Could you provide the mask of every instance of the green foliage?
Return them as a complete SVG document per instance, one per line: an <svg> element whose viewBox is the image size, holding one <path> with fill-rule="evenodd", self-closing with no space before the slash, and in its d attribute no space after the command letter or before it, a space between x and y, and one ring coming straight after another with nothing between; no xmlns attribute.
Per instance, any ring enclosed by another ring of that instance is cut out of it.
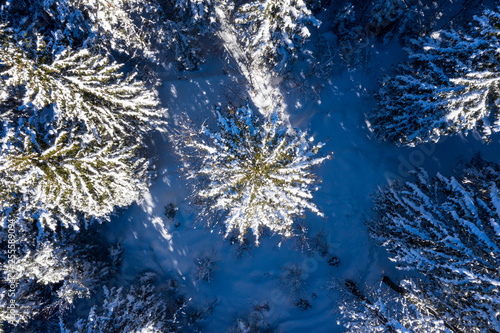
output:
<svg viewBox="0 0 500 333"><path fill-rule="evenodd" d="M142 81L134 81L134 74L122 79L119 71L122 66L114 63L88 49L77 50L63 49L52 57L45 50L42 43L19 37L11 30L1 27L0 57L3 68L0 78L3 84L0 90L3 124L1 136L0 161L1 206L3 210L14 208L14 212L9 216L14 219L33 214L41 224L54 230L58 224L79 228L80 221L107 220L116 207L123 207L141 199L141 193L146 192L149 175L148 161L139 156L144 134L153 129L161 129L164 123L155 91L147 89ZM15 110L10 100L15 100Z"/></svg>
<svg viewBox="0 0 500 333"><path fill-rule="evenodd" d="M286 237L292 235L293 218L304 214L306 209L323 216L312 202L312 191L316 190L317 179L310 169L331 156L315 157L323 144L311 145L312 139L307 137L307 133L297 130L288 132L277 112L261 122L254 116L248 106L235 110L229 110L229 115L225 117L218 113L218 132L212 132L205 127L199 135L192 135L186 144L187 148L194 149L195 154L202 154L201 163L191 172L190 177L206 179L206 184L196 188L196 198L206 204L207 214L214 211L226 212L224 223L226 227L226 237L233 230L237 231L242 242L247 229L251 229L258 240L263 227Z"/></svg>

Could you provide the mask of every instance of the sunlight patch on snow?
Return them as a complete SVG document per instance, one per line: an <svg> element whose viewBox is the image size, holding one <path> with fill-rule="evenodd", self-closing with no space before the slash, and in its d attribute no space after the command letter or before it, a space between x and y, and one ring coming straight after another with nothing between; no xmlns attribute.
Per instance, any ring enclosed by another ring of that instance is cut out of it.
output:
<svg viewBox="0 0 500 333"><path fill-rule="evenodd" d="M173 97L176 98L177 98L178 94L177 96L177 91L174 85L172 83L170 87L170 92L171 92Z"/></svg>
<svg viewBox="0 0 500 333"><path fill-rule="evenodd" d="M150 215L152 215L155 204L153 203L153 199L150 193L149 192L145 192L147 193L144 193L143 201L140 204L141 207L143 211Z"/></svg>
<svg viewBox="0 0 500 333"><path fill-rule="evenodd" d="M161 175L162 173L162 182L169 186L170 188L171 186L171 181L168 175L167 176L168 170L166 167L163 171L162 169Z"/></svg>
<svg viewBox="0 0 500 333"><path fill-rule="evenodd" d="M153 217L151 221L156 230L160 233L160 234L168 243L169 250L172 252L174 251L173 247L172 236L165 227L165 223L161 217L156 216L154 217Z"/></svg>
<svg viewBox="0 0 500 333"><path fill-rule="evenodd" d="M163 183L167 184L170 188L171 185L171 182L168 176L163 176L162 179Z"/></svg>

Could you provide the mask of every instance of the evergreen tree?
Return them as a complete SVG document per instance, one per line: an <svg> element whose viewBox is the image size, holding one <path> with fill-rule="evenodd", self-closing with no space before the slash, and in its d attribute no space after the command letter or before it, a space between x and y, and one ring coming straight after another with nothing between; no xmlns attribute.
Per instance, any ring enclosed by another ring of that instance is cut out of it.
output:
<svg viewBox="0 0 500 333"><path fill-rule="evenodd" d="M423 142L436 141L443 135L459 132L466 134L472 131L478 131L486 141L492 133L500 130L500 114L496 105L498 97L498 79L499 63L497 57L499 42L498 37L500 29L500 14L495 11L485 11L482 16L474 18L475 24L465 33L452 30L433 33L430 37L424 38L414 41L416 47L408 49L409 61L396 69L396 74L384 78L378 95L379 101L377 109L371 118L372 125L376 135L380 138L395 142L399 144L412 146Z"/></svg>
<svg viewBox="0 0 500 333"><path fill-rule="evenodd" d="M2 117L0 159L1 209L12 218L20 221L20 217L35 214L42 225L55 229L58 223L78 229L82 217L86 220L106 220L116 207L126 206L139 199L147 188L148 174L148 162L138 154L145 133L153 129L160 129L163 122L155 93L147 90L142 82L133 80L133 75L121 81L120 65L108 63L108 58L92 54L92 50L84 49L77 51L65 49L54 55L41 38L35 40L23 37L4 27L1 31L0 57L3 69L0 79L4 85L0 88Z"/></svg>
<svg viewBox="0 0 500 333"><path fill-rule="evenodd" d="M139 135L161 124L156 93L146 89L142 82L134 81L133 75L121 80L119 70L122 66L115 63L109 64L108 58L93 54L91 49L82 49L74 52L66 48L53 56L44 46L42 38L22 40L6 29L0 30L2 45L0 49L1 64L4 68L1 78L3 83L0 93L4 100L14 97L19 99L18 109L39 112L51 106L54 122L64 124L55 127L65 126L64 122L72 122L83 123L86 131L100 138L108 135L113 138L126 135L133 129ZM20 48L17 43L24 43Z"/></svg>
<svg viewBox="0 0 500 333"><path fill-rule="evenodd" d="M35 2L13 1L4 5L2 15L5 22L19 30L28 33L33 30L43 35L46 42L58 47L62 44L74 49L94 46L100 54L125 59L139 70L141 75L154 81L154 73L161 67L168 67L173 59L181 69L195 69L203 60L197 37L209 35L216 25L214 6L211 0L150 0L146 1L130 0L43 0Z"/></svg>
<svg viewBox="0 0 500 333"><path fill-rule="evenodd" d="M138 278L126 292L123 288L104 288L104 299L101 305L92 307L87 318L81 319L75 324L75 330L65 328L64 332L101 333L144 332L152 333L185 332L190 328L194 331L194 324L201 314L187 309L187 300L177 294L177 285L175 281L171 280L165 285L158 287L156 273L145 273Z"/></svg>
<svg viewBox="0 0 500 333"><path fill-rule="evenodd" d="M260 67L273 68L279 72L290 70L292 63L300 53L302 47L310 35L309 26L319 27L320 23L312 14L303 0L260 0L239 6L235 14L235 24L237 29L241 35L245 47L250 51L250 58L254 64Z"/></svg>
<svg viewBox="0 0 500 333"><path fill-rule="evenodd" d="M458 332L437 315L431 304L426 300L424 292L411 280L402 280L404 287L395 285L396 292L383 288L365 288L361 291L353 281L348 280L341 286L334 282L333 288L342 290L342 296L339 307L341 316L338 323L346 327L348 332L357 333L387 332L392 333L445 333Z"/></svg>
<svg viewBox="0 0 500 333"><path fill-rule="evenodd" d="M307 133L297 130L289 134L277 111L270 117L260 121L252 114L252 110L247 106L234 110L230 109L228 116L223 116L217 111L219 129L215 133L204 127L200 133L190 133L189 137L180 141L186 142L186 149L191 149L193 156L202 155L198 164L191 164L194 168L190 173L189 178L201 179L203 185L195 184L197 201L206 204L205 217L216 211L226 213L224 221L227 237L234 229L242 242L247 229L251 229L258 241L262 228L267 227L273 232L287 237L292 235L293 218L304 214L306 209L323 216L312 202L312 191L317 189L314 175L311 172L311 167L321 163L331 156L321 157L315 156L324 144L320 143L315 145L311 143L313 139L307 137ZM185 150L180 154L187 155L192 154Z"/></svg>
<svg viewBox="0 0 500 333"><path fill-rule="evenodd" d="M59 224L79 230L83 218L85 227L89 221L106 221L117 207L124 207L141 199L141 194L146 191L149 177L148 162L143 158L136 156L138 147L132 146L128 147L112 141L98 145L94 142L87 144L81 139L75 139L75 132L59 132L51 145L40 148L37 144L37 133L28 127L23 126L16 129L8 128L5 137L1 140L3 147L0 157L0 179L2 199L0 200L2 211L0 215L18 223L23 223L25 216L36 215L42 227L47 227L54 230Z"/></svg>
<svg viewBox="0 0 500 333"><path fill-rule="evenodd" d="M379 218L368 223L372 236L388 250L400 269L408 270L415 269L429 279L429 290L435 295L432 303L441 304L438 313L451 324L466 332L485 332L491 329L500 331L500 324L497 315L500 304L496 295L499 291L500 218L500 166L476 157L468 166L460 178L445 177L440 174L431 179L423 170L416 171L414 182L398 182L383 190L376 198L376 208ZM431 282L435 284L431 289Z"/></svg>
<svg viewBox="0 0 500 333"><path fill-rule="evenodd" d="M101 284L106 282L115 269L120 259L120 251L99 240L94 230L85 231L77 234L63 232L43 232L35 227L28 229L23 229L15 223L9 223L9 227L0 229L0 270L1 274L0 293L1 310L0 315L0 323L6 323L8 328L15 332L35 332L40 325L46 329L58 327L58 317L62 316L73 307L76 300L91 296ZM58 238L56 243L53 238ZM32 236L38 233L38 237Z"/></svg>
<svg viewBox="0 0 500 333"><path fill-rule="evenodd" d="M408 2L404 0L375 0L372 4L368 21L365 27L367 33L385 42L387 42L392 39L403 37L408 38L408 35L412 36L418 35L417 29L422 28L423 23L422 19L425 15L422 9L426 6L415 2Z"/></svg>
<svg viewBox="0 0 500 333"><path fill-rule="evenodd" d="M348 2L341 7L332 21L332 28L337 37L337 46L339 50L340 57L346 64L350 68L355 68L366 64L367 48L369 44L369 37L363 27L357 21L355 13L355 8L352 3Z"/></svg>
<svg viewBox="0 0 500 333"><path fill-rule="evenodd" d="M167 37L163 43L174 55L178 69L183 70L195 70L204 61L202 51L200 47L200 37L209 38L218 26L215 9L218 4L226 2L222 0L168 0L164 1L156 0L161 11L160 16L160 23L166 27Z"/></svg>

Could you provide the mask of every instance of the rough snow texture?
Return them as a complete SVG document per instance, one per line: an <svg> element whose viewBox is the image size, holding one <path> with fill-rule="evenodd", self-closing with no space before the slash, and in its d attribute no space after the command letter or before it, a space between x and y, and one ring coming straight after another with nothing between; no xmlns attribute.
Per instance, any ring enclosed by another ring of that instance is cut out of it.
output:
<svg viewBox="0 0 500 333"><path fill-rule="evenodd" d="M222 211L228 214L223 218L227 236L234 230L238 233L241 241L249 228L255 236L257 243L264 227L268 228L273 232L287 237L292 236L293 217L303 215L305 211L309 210L322 216L317 207L311 201L313 192L317 186L317 182L311 170L312 166L319 164L330 157L315 157L323 144L312 144L313 138L308 137L307 133L296 130L293 134L288 133L279 116L278 110L270 117L259 121L248 106L229 111L229 115L223 117L218 110L218 131L213 132L206 128L202 130L201 136L193 136L188 139L187 147L192 148L203 156L200 164L189 177L206 177L207 183L198 188L196 196L209 206L207 213L214 211Z"/></svg>

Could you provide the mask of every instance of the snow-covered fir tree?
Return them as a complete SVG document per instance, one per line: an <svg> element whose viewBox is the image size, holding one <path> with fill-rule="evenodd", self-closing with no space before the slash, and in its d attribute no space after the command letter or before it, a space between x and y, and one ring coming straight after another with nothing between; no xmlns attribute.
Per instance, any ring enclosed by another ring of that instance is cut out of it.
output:
<svg viewBox="0 0 500 333"><path fill-rule="evenodd" d="M87 318L81 319L75 324L75 328L66 327L62 332L97 333L117 333L128 332L159 333L196 331L195 326L197 320L201 319L208 314L207 312L188 308L187 304L188 300L177 293L178 285L174 280L170 280L163 284L158 286L158 276L154 273L144 273L126 290L114 287L110 289L104 286L104 299L101 305L92 307Z"/></svg>
<svg viewBox="0 0 500 333"><path fill-rule="evenodd" d="M320 22L314 17L303 0L260 0L240 6L236 11L234 21L249 56L254 65L267 68L273 68L279 72L290 70L291 65L301 51L302 47L310 35L310 28L319 26Z"/></svg>
<svg viewBox="0 0 500 333"><path fill-rule="evenodd" d="M0 17L3 23L6 23L10 27L25 37L36 32L43 37L47 46L54 53L58 53L58 48L62 45L70 46L72 48L78 48L88 44L88 39L92 37L92 27L87 20L88 14L82 11L83 7L78 6L78 2L70 0L42 0L38 1L11 1L3 2L0 9Z"/></svg>
<svg viewBox="0 0 500 333"><path fill-rule="evenodd" d="M412 35L414 36L418 35L417 29L422 27L422 21L424 14L420 8L426 6L415 2L408 2L404 0L375 0L370 10L369 18L365 28L368 34L375 37L380 40L387 42L392 39L403 37L407 38Z"/></svg>
<svg viewBox="0 0 500 333"><path fill-rule="evenodd" d="M107 57L94 54L92 49L84 49L73 51L67 48L52 56L43 44L43 40L33 39L22 40L7 28L0 30L2 45L0 49L1 64L4 69L2 73L2 86L0 92L4 104L12 96L19 100L17 108L21 110L26 109L39 113L45 108L52 107L53 119L58 123L70 122L83 123L86 131L100 138L109 137L127 136L132 129L140 135L161 124L161 111L157 106L158 102L155 91L147 89L141 81L134 81L133 75L122 80L120 70L122 65L110 63ZM22 48L17 45L23 43ZM56 127L67 125L61 124Z"/></svg>
<svg viewBox="0 0 500 333"><path fill-rule="evenodd" d="M290 130L284 125L278 109L266 119L260 119L252 114L252 110L248 106L237 109L229 109L227 115L222 115L218 109L218 131L212 131L204 126L200 133L190 133L184 140L186 147L180 153L185 156L201 155L201 161L193 165L188 177L200 182L195 184L197 202L205 204L205 217L217 211L225 213L224 222L227 237L232 231L237 231L241 242L248 229L252 231L258 243L262 228L268 228L273 232L287 237L292 235L292 226L294 217L303 215L307 209L322 216L312 199L312 192L317 189L317 179L311 171L312 167L321 163L330 156L316 156L324 143L312 144L313 138L299 130Z"/></svg>
<svg viewBox="0 0 500 333"><path fill-rule="evenodd" d="M500 331L500 323L497 315L500 304L499 298L495 296L499 292L500 278L500 166L475 157L459 178L438 175L432 179L422 170L416 171L413 182L398 182L381 191L376 198L376 207L378 218L367 223L372 236L386 248L400 269L407 270L415 269L429 279L428 290L435 295L433 302L439 305L438 313L451 324L466 332L485 332L490 329Z"/></svg>
<svg viewBox="0 0 500 333"><path fill-rule="evenodd" d="M500 114L497 107L500 64L497 58L500 32L500 14L496 11L486 10L481 17L474 17L474 24L464 33L456 30L435 32L429 37L413 41L415 45L408 49L409 61L396 69L396 73L383 79L378 95L379 103L376 111L371 118L372 127L379 138L410 146L424 142L437 141L441 136L459 132L467 134L472 131L478 131L486 141L493 132L500 131Z"/></svg>
<svg viewBox="0 0 500 333"><path fill-rule="evenodd" d="M330 285L331 289L341 289L342 297L339 301L339 309L341 316L337 323L347 328L346 332L361 333L387 332L392 333L452 333L457 332L454 327L446 323L435 311L432 304L426 300L425 293L418 289L416 284L411 280L402 281L403 286L394 285L395 291L382 286L378 288L359 288L352 280L346 280L341 286L335 281Z"/></svg>
<svg viewBox="0 0 500 333"><path fill-rule="evenodd" d="M205 60L200 45L200 38L210 38L218 26L218 22L216 16L215 8L221 4L225 4L226 0L173 0L163 1L157 0L159 9L161 7L160 20L160 24L163 24L166 30L167 39L163 43L170 51L174 56L178 70L195 70Z"/></svg>
<svg viewBox="0 0 500 333"><path fill-rule="evenodd" d="M340 57L345 63L348 68L356 68L365 64L366 63L367 47L369 44L369 37L363 27L356 21L355 8L352 3L348 2L341 7L332 21L332 28L337 37L337 45Z"/></svg>
<svg viewBox="0 0 500 333"><path fill-rule="evenodd" d="M172 51L179 68L190 70L195 69L203 61L200 49L197 47L199 36L206 35L212 31L216 23L212 0L151 0L147 1L127 0L97 0L93 2L78 0L73 0L86 7L93 27L94 34L99 37L99 41L106 42L111 50L116 50L132 58L145 59L155 64L167 66L163 59L167 53L162 50Z"/></svg>
<svg viewBox="0 0 500 333"><path fill-rule="evenodd" d="M0 64L3 68L0 106L1 110L2 126L0 133L0 178L2 198L0 202L2 213L20 222L23 216L35 214L42 225L55 229L58 223L78 229L82 216L85 221L107 219L116 207L126 206L140 199L142 193L147 189L148 173L148 161L138 155L144 135L152 129L162 129L162 109L158 107L156 93L147 89L143 82L134 80L132 75L122 80L118 64L110 64L108 58L93 54L91 49L71 50L66 48L53 55L42 38L25 38L14 30L3 27L1 31Z"/></svg>
<svg viewBox="0 0 500 333"><path fill-rule="evenodd" d="M100 54L116 56L126 60L137 68L143 76L154 80L155 71L169 66L171 61L175 61L180 69L194 69L204 60L198 42L199 36L208 36L216 26L214 2L210 0L150 0L146 1L130 0L43 0L34 3L18 1L9 2L3 8L2 15L5 22L21 31L28 32L33 29L43 35L46 40L54 39L56 43L48 41L51 46L69 45L73 48L87 47L93 44Z"/></svg>
<svg viewBox="0 0 500 333"><path fill-rule="evenodd" d="M147 191L149 175L147 160L137 156L138 146L128 146L112 141L97 145L94 141L87 145L78 135L78 131L59 131L49 146L29 124L15 128L4 126L5 136L1 138L2 146L0 157L0 179L2 199L0 200L1 214L7 220L22 224L25 216L36 215L42 227L47 227L54 230L58 225L79 229L83 222L85 226L91 221L106 221L117 207L124 207L141 200L141 194Z"/></svg>
<svg viewBox="0 0 500 333"><path fill-rule="evenodd" d="M63 230L56 233L39 231L34 227L22 230L19 225L13 223L7 228L0 228L0 244L1 248L0 267L1 276L0 291L0 301L1 305L0 322L5 323L12 332L36 332L40 326L46 330L53 331L58 325L58 318L63 315L74 306L76 300L91 296L101 284L106 282L118 265L121 251L101 241L95 230L84 231L78 234L68 233ZM58 242L53 242L55 236Z"/></svg>
<svg viewBox="0 0 500 333"><path fill-rule="evenodd" d="M329 0L305 0L305 2L310 10L315 14L325 11L329 9L333 1Z"/></svg>

